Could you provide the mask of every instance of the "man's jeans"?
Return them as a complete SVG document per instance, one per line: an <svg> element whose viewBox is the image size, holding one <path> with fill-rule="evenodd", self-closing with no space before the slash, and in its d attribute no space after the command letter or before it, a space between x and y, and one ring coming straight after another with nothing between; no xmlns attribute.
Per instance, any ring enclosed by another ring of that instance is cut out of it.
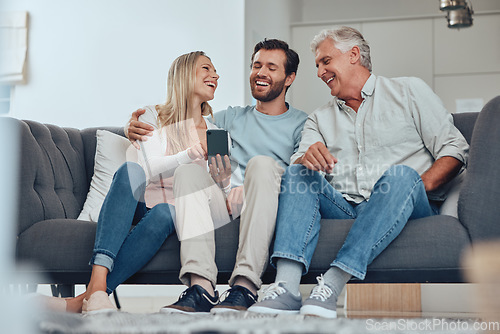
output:
<svg viewBox="0 0 500 334"><path fill-rule="evenodd" d="M165 240L175 229L172 214L176 210L167 203L159 204L148 210L143 200L146 184L146 177L142 167L135 163L127 162L120 167L115 174L109 191L103 203L98 220L93 256L90 262L91 265L99 265L108 268L110 272L107 277L107 291L109 295L120 284L142 268L157 252ZM131 230L132 224L137 222L136 226Z"/></svg>
<svg viewBox="0 0 500 334"><path fill-rule="evenodd" d="M364 279L368 265L397 237L409 220L433 215L438 213L437 207L429 202L422 180L416 171L409 167L401 165L392 166L385 172L374 186L370 199L356 205L345 200L340 192L334 189L320 173L308 169L302 165L291 165L282 176L282 184L279 202L274 249L271 261L274 265L279 258L290 259L304 264L304 274L307 273L318 239L321 219L355 219L342 247L331 264L360 279Z"/></svg>

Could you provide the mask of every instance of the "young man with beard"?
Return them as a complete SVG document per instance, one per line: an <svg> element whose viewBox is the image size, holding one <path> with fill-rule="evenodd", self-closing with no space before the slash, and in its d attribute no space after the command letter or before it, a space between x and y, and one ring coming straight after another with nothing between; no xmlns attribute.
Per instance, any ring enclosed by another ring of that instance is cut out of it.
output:
<svg viewBox="0 0 500 334"><path fill-rule="evenodd" d="M215 113L213 123L229 132L232 140L231 157L232 172L231 183L232 188L227 197L228 212L236 218L243 204L240 221L239 243L234 270L229 281L230 289L222 302L213 307L219 296L215 289L217 278L217 268L215 262L215 244L213 231L198 237L181 240L181 265L180 280L189 287L173 305L162 308L162 312L214 312L245 310L257 301L256 293L262 283L260 277L267 264L269 253L269 246L274 233L281 177L284 170L290 163L290 158L298 148L304 123L307 117L305 113L290 106L285 101L286 92L295 79L299 61L298 54L289 48L288 44L280 40L272 39L262 41L256 44L252 58L250 80L252 95L257 101L256 106L234 107ZM210 207L206 204L210 199L210 193L201 189L193 170L187 170L176 174L174 189L198 194L187 201L186 196L176 197L176 212L178 220L191 221L195 224L202 217L211 219ZM137 122L139 111L133 114L126 132L130 140L142 140L149 130L147 125ZM201 206L207 212L200 214Z"/></svg>

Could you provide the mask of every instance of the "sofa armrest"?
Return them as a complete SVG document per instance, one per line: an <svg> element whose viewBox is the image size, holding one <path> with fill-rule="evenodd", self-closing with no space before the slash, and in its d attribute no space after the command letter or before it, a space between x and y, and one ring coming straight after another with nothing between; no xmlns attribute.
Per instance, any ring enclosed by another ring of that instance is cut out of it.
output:
<svg viewBox="0 0 500 334"><path fill-rule="evenodd" d="M500 206L498 202L500 198L500 95L487 103L478 116L471 139L469 162L466 175L459 199L458 212L460 221L468 230L473 243L485 239L500 238Z"/></svg>

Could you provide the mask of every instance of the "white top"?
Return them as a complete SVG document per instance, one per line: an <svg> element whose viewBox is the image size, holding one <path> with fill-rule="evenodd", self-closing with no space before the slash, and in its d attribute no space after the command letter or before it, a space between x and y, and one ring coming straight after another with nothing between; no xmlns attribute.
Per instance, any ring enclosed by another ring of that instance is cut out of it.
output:
<svg viewBox="0 0 500 334"><path fill-rule="evenodd" d="M154 128L152 135L147 141L140 141L141 150L138 153L138 162L143 168L146 173L147 185L145 196L146 206L151 208L160 203L165 203L174 204L173 185L173 176L176 168L183 164L196 163L203 167L208 169L207 161L200 159L192 160L187 153L187 149L176 154L172 155L167 155L167 151L166 128L159 128L158 119L158 114L154 105L143 107L147 111L139 117L139 121L149 124ZM208 129L217 129L217 127L204 118ZM185 121L194 127L194 121L191 119Z"/></svg>

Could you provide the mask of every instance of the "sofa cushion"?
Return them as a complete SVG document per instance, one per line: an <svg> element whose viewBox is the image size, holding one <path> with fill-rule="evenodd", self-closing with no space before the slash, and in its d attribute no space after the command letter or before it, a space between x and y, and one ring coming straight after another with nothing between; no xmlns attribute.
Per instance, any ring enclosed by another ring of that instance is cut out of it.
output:
<svg viewBox="0 0 500 334"><path fill-rule="evenodd" d="M458 218L458 201L460 192L462 188L463 184L467 171L465 170L458 175L449 183L445 201L442 204L440 208L440 215L448 215L453 217Z"/></svg>
<svg viewBox="0 0 500 334"><path fill-rule="evenodd" d="M45 271L91 271L88 263L91 258L95 236L96 224L88 221L80 221L73 219L50 219L38 222L22 233L18 236L17 251L18 260L36 264L39 269Z"/></svg>
<svg viewBox="0 0 500 334"><path fill-rule="evenodd" d="M115 173L120 166L127 161L136 161L135 149L125 137L113 133L105 130L97 130L96 135L97 141L94 168L94 172L87 197L78 219L97 222L103 202L108 192Z"/></svg>
<svg viewBox="0 0 500 334"><path fill-rule="evenodd" d="M97 224L92 222L69 219L54 219L38 222L18 236L17 257L20 261L36 264L39 271L57 273L61 272L72 273L90 273L91 269L89 262L92 256ZM152 262L146 266L145 271L170 271L178 273L180 268L179 259L179 243L174 233L169 237ZM77 284L88 283L85 276Z"/></svg>
<svg viewBox="0 0 500 334"><path fill-rule="evenodd" d="M467 232L463 225L454 217L438 215L409 221L401 233L368 267L367 280L371 271L390 270L399 271L410 271L416 269L438 270L443 269L460 269L460 255L471 243ZM325 268L329 267L343 243L352 225L355 220L322 220L322 224L317 247L311 262L310 271L315 275L324 272ZM391 277L397 282L398 277Z"/></svg>
<svg viewBox="0 0 500 334"><path fill-rule="evenodd" d="M17 245L17 257L19 261L35 264L39 272L58 274L66 277L73 272L80 275L71 276L71 281L75 284L88 284L88 275L91 270L89 264L92 254L97 224L92 222L69 219L53 219L38 222L19 235ZM145 273L153 273L158 277L148 276L149 283L181 283L177 279L180 268L180 244L175 233L169 236L158 252L152 259L136 276L140 276ZM224 277L228 277L234 267L238 242L239 218L215 231L216 245L216 262L220 272L225 273Z"/></svg>
<svg viewBox="0 0 500 334"><path fill-rule="evenodd" d="M458 128L469 144L470 144L473 131L478 114L477 112L469 112L467 113L456 113L452 114L454 122L454 125Z"/></svg>
<svg viewBox="0 0 500 334"><path fill-rule="evenodd" d="M97 144L97 138L96 136L97 130L105 130L119 135L125 137L123 127L103 127L99 128L95 127L93 128L88 128L80 130L81 137L83 142L84 152L84 157L87 176L87 180L88 184L87 186L87 190L89 189L92 177L94 173L94 168L95 156Z"/></svg>

